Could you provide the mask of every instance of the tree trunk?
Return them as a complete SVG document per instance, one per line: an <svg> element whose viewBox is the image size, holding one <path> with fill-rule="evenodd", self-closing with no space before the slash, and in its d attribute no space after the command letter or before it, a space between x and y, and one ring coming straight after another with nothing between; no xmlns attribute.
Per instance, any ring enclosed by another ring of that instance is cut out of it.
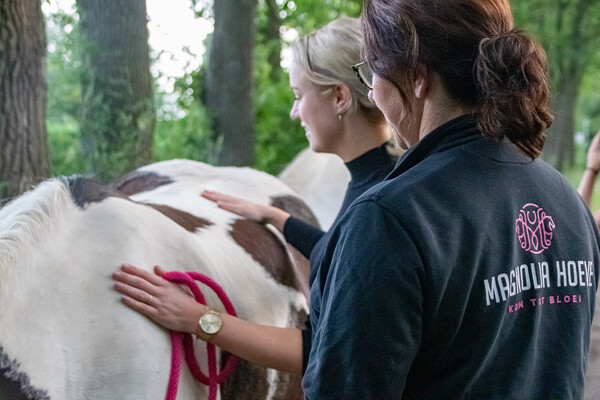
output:
<svg viewBox="0 0 600 400"><path fill-rule="evenodd" d="M266 0L267 12L267 24L264 31L264 41L269 51L268 53L267 60L271 67L270 74L271 78L274 82L278 80L282 70L281 65L281 45L282 47L280 32L282 22L279 14L280 10L276 0Z"/></svg>
<svg viewBox="0 0 600 400"><path fill-rule="evenodd" d="M555 118L549 131L544 150L543 158L560 171L563 171L565 167L572 164L574 155L575 106L577 98L580 80L576 75L571 74L563 76L561 86L557 92L555 103Z"/></svg>
<svg viewBox="0 0 600 400"><path fill-rule="evenodd" d="M0 187L0 196L4 198L18 195L40 180L49 177L49 160L46 125L46 97L45 74L46 38L44 21L40 0L0 0L0 179L3 183Z"/></svg>
<svg viewBox="0 0 600 400"><path fill-rule="evenodd" d="M145 0L102 0L77 0L84 42L83 48L82 89L82 110L81 132L83 152L89 164L88 169L104 180L110 180L116 176L152 161L153 134L155 123L155 114L150 66L146 6Z"/></svg>
<svg viewBox="0 0 600 400"><path fill-rule="evenodd" d="M215 138L221 146L215 158L220 165L248 166L253 164L255 155L254 148L253 113L252 104L253 64L252 60L255 36L254 19L258 0L219 0L214 2L215 28L211 47L204 102L212 118Z"/></svg>

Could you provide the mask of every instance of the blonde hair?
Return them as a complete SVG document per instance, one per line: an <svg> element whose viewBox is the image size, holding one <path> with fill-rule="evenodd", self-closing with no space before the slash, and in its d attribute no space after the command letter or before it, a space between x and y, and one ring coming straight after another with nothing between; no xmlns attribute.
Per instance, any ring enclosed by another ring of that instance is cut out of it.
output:
<svg viewBox="0 0 600 400"><path fill-rule="evenodd" d="M359 18L341 17L297 40L292 47L294 60L306 74L309 80L319 86L328 87L342 84L348 87L352 95L352 102L349 112L355 113L360 109L373 119L380 119L384 116L368 98L368 90L358 79L351 66L362 60L360 55L363 39L361 24Z"/></svg>

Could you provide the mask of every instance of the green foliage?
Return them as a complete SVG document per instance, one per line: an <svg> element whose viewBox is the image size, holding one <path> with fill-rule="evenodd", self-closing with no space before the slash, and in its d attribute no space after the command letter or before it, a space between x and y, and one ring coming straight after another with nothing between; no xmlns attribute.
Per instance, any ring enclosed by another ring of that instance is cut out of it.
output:
<svg viewBox="0 0 600 400"><path fill-rule="evenodd" d="M600 42L600 19L596 18L600 10L600 0L590 0L586 1L574 0L563 0L555 2L549 2L545 0L512 1L513 10L517 26L525 28L536 36L542 43L548 55L551 75L555 87L559 88L564 71L574 68L578 65L588 66L597 53Z"/></svg>
<svg viewBox="0 0 600 400"><path fill-rule="evenodd" d="M79 126L81 114L81 85L80 40L78 36L78 21L76 15L61 13L48 16L47 26L49 50L47 61L48 85L48 132L53 175L85 172L85 161L82 153ZM289 114L293 101L286 71L275 68L267 61L274 51L285 49L291 45L283 40L273 42L265 33L269 20L266 0L258 0L257 33L254 61L254 95L256 168L275 174L281 171L299 151L308 145L299 122L290 120ZM154 138L154 161L176 158L187 158L211 163L219 149L219 142L212 139L210 120L201 102L204 78L208 60L198 70L175 81L173 94L156 93L157 122ZM584 21L583 31L590 44L586 52L588 68L584 77L577 106L577 130L584 130L589 123L588 136L600 130L600 32L594 36L600 19L593 17L599 14L600 0L590 0L592 4ZM362 0L277 0L282 33L293 29L302 36L341 15L360 16ZM557 11L560 4L567 5L561 18L564 24L575 17L572 8L575 0L566 0L556 3L545 0L512 1L517 26L530 30L543 42L551 61L560 55L558 47L569 33L556 28L559 22ZM580 178L585 161L586 143L576 145L576 166L566 173ZM198 17L212 18L212 0L190 0ZM114 165L107 161L106 167L111 175ZM205 42L207 49L210 45L210 35Z"/></svg>
<svg viewBox="0 0 600 400"><path fill-rule="evenodd" d="M282 13L285 15L284 24L289 27L297 30L301 34L306 34L320 27L334 19L342 15L357 17L360 15L363 0L285 0L281 6Z"/></svg>
<svg viewBox="0 0 600 400"><path fill-rule="evenodd" d="M596 52L595 57L583 78L582 84L580 89L576 108L577 112L576 117L579 122L578 129L582 131L590 137L600 130L600 52Z"/></svg>
<svg viewBox="0 0 600 400"><path fill-rule="evenodd" d="M153 94L147 85L152 82L147 60L140 58L146 53L147 45L138 41L132 41L137 32L128 30L129 24L122 22L109 26L106 12L99 13L98 9L79 3L79 13L84 16L96 13L95 18L99 18L105 22L97 30L95 23L82 24L82 67L80 72L82 88L82 102L80 124L82 151L85 158L85 170L92 173L104 182L111 181L119 176L151 161L154 129L156 120ZM104 39L111 29L119 31L121 35L118 43L107 43ZM135 60L120 53L127 50L132 51L140 56ZM140 14L141 8L134 17L145 22L145 14ZM117 13L121 10L117 7L112 7L109 12Z"/></svg>
<svg viewBox="0 0 600 400"><path fill-rule="evenodd" d="M207 59L198 70L174 80L174 94L163 93L156 85L155 89L157 104L157 124L155 128L154 147L154 161L160 161L177 158L182 159L190 159L215 164L217 155L220 149L221 143L212 137L212 131L211 120L205 108L200 100L203 94L207 65ZM213 37L209 34L203 43L208 47Z"/></svg>
<svg viewBox="0 0 600 400"><path fill-rule="evenodd" d="M53 51L48 54L48 124L49 142L54 174L66 174L81 173L91 168L92 163L106 181L122 169L126 152L110 148L109 144L96 143L92 145L113 154L109 157L98 154L85 158L82 154L82 146L91 146L82 142L79 135L82 97L80 80L82 69L80 60L82 41L80 37L77 16L63 13L48 16L48 40ZM256 146L257 159L255 167L273 174L280 172L300 150L308 144L298 121L292 121L288 115L293 102L293 94L289 88L288 75L284 70L274 70L267 60L271 53L290 45L284 41L270 42L262 33L269 22L265 0L260 0L257 18L257 36L255 52L254 95ZM213 163L220 146L219 141L212 138L210 119L201 103L202 89L208 59L199 70L176 80L174 94L169 95L156 91L157 122L154 138L154 161L176 158L185 158ZM342 14L356 16L360 14L361 0L321 0L285 1L277 0L283 29L296 29L301 35L319 27ZM212 0L192 0L191 4L199 17L212 18ZM100 114L93 116L93 125L100 127L107 125L113 117ZM99 136L87 131L85 137L92 139ZM210 35L205 42L208 49L211 39Z"/></svg>
<svg viewBox="0 0 600 400"><path fill-rule="evenodd" d="M581 139L580 131L589 136L590 119L594 119L594 106L598 104L597 94L600 88L597 71L600 51L600 19L596 18L600 11L600 0L563 0L552 2L542 0L512 1L513 10L517 27L522 27L534 34L543 45L548 57L555 112L555 120L545 147L545 159L562 169L565 164L570 165L578 162L579 152L573 141L574 135Z"/></svg>
<svg viewBox="0 0 600 400"><path fill-rule="evenodd" d="M79 130L79 125L75 119L70 118L59 121L49 120L47 124L48 134L48 142L50 151L52 167L52 175L70 175L78 173L83 173L85 169L84 160L81 156Z"/></svg>
<svg viewBox="0 0 600 400"><path fill-rule="evenodd" d="M128 154L135 143L126 144L117 148L110 145L117 140L102 141L102 136L96 130L102 131L106 127L114 125L126 127L131 124L127 115L111 115L103 101L98 99L85 103L89 106L96 104L95 114L84 113L82 108L82 93L81 78L85 70L82 65L82 49L85 43L82 38L77 14L59 12L47 16L48 51L47 56L47 123L48 139L52 168L51 175L67 175L84 173L94 170L102 180L110 180L129 168L130 158ZM142 115L137 122L139 127L149 123L154 124L154 115L151 121L145 121ZM81 142L81 126L87 126L83 136L87 141ZM84 156L84 147L97 150ZM118 139L121 129L116 128L114 139ZM84 114L88 120L81 121Z"/></svg>
<svg viewBox="0 0 600 400"><path fill-rule="evenodd" d="M307 145L303 130L298 121L291 121L289 114L293 101L293 94L289 87L289 79L287 73L280 74L277 81L273 81L270 64L255 62L255 77L256 87L254 95L254 101L256 112L255 122L256 142L255 148L256 152L256 168L272 174L278 174L291 160L295 155ZM265 47L257 46L255 50L255 58L260 59L267 50Z"/></svg>
<svg viewBox="0 0 600 400"><path fill-rule="evenodd" d="M47 122L48 142L51 160L51 175L69 175L83 172L84 165L80 147L78 117L80 113L81 95L81 88L79 80L79 72L81 68L78 35L78 23L74 15L59 12L49 16L46 25L48 45L47 62Z"/></svg>
<svg viewBox="0 0 600 400"><path fill-rule="evenodd" d="M210 120L204 107L198 101L194 101L186 108L186 115L182 118L166 118L160 119L157 123L155 131L154 156L155 161L160 161L178 158L189 159L211 163L214 152L214 147L216 146L211 137Z"/></svg>
<svg viewBox="0 0 600 400"><path fill-rule="evenodd" d="M49 49L47 56L47 76L48 90L52 95L48 96L47 107L48 115L51 120L69 120L77 116L80 111L79 106L81 95L80 85L78 79L81 66L78 48L78 24L72 15L58 13L51 16L47 26L48 45Z"/></svg>
<svg viewBox="0 0 600 400"><path fill-rule="evenodd" d="M273 71L274 66L267 61L274 45L283 50L290 45L281 39L274 44L264 35L265 27L269 22L268 11L264 1L259 2L257 21L258 25L254 59L255 65L254 69L255 91L254 95L256 144L256 163L254 167L272 174L277 174L303 149L308 145L304 132L298 121L292 121L289 115L293 102L293 94L289 86L289 78L286 71ZM278 2L280 10L279 14L283 29L294 29L302 35L320 27L341 15L359 16L361 8L362 1L334 0L304 0L296 2L288 0Z"/></svg>
<svg viewBox="0 0 600 400"><path fill-rule="evenodd" d="M131 102L119 108L109 104L104 93L89 93L85 99L80 122L80 132L85 171L92 173L102 181L107 182L148 162L150 158L150 154L142 142L142 135L153 134L155 122L154 110L150 100L142 99L136 103ZM110 88L111 93L127 93L131 86L124 82L113 81L102 85L106 88ZM148 153L148 157L143 156Z"/></svg>

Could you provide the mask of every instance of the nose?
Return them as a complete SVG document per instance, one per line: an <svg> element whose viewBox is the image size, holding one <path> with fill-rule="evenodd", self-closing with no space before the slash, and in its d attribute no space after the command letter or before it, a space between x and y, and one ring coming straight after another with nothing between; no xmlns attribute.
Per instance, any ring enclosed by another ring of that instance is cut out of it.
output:
<svg viewBox="0 0 600 400"><path fill-rule="evenodd" d="M299 116L297 108L297 101L295 100L290 111L290 117L292 120L299 119Z"/></svg>

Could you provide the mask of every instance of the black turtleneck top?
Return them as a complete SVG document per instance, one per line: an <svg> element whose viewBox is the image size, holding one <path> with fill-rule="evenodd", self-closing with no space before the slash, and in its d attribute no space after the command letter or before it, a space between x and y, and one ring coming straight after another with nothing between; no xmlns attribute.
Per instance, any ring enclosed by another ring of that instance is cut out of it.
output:
<svg viewBox="0 0 600 400"><path fill-rule="evenodd" d="M359 196L376 184L383 180L395 166L397 156L389 154L387 143L379 147L370 150L345 164L351 175L351 180L346 191L345 197L339 212L331 227L333 228L349 207ZM289 217L285 224L283 233L287 241L296 248L306 257L310 259L311 271L310 283L314 281L315 266L319 264L324 252L331 230L325 232L294 217ZM303 330L303 370L307 364L311 341L311 330Z"/></svg>
<svg viewBox="0 0 600 400"><path fill-rule="evenodd" d="M331 226L332 228L343 215L353 201L368 189L380 182L392 171L398 157L389 154L386 143L382 146L372 149L345 164L351 175L351 180L347 188L343 203L337 216ZM294 217L290 217L285 223L283 233L287 241L300 251L304 256L310 259L311 271L315 269L313 267L318 262L327 242L328 234L321 230Z"/></svg>

